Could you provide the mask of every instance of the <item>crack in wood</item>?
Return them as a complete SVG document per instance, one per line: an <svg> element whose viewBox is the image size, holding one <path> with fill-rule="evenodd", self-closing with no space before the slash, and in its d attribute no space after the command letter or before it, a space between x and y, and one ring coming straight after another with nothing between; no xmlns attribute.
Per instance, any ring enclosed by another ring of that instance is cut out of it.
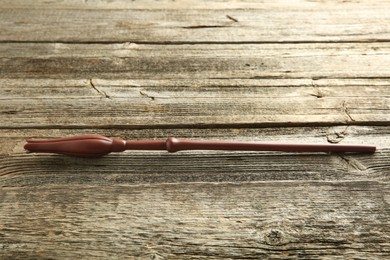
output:
<svg viewBox="0 0 390 260"><path fill-rule="evenodd" d="M89 83L92 88L100 95L105 98L110 99L112 98L106 93L107 92L101 90L97 88L93 82L93 79L89 79Z"/></svg>
<svg viewBox="0 0 390 260"><path fill-rule="evenodd" d="M152 101L156 100L155 99L155 97L154 96L150 96L150 95L140 90L139 92L141 96L147 97L148 98Z"/></svg>
<svg viewBox="0 0 390 260"><path fill-rule="evenodd" d="M194 26L184 26L180 28L187 29L199 29L216 28L227 28L232 26L220 25L196 25Z"/></svg>
<svg viewBox="0 0 390 260"><path fill-rule="evenodd" d="M229 15L226 15L226 17L234 22L239 22L237 19Z"/></svg>
<svg viewBox="0 0 390 260"><path fill-rule="evenodd" d="M315 97L317 98L321 98L325 97L325 94L323 93L318 85L314 83L313 79L311 84L315 91L315 93L310 93L310 95Z"/></svg>
<svg viewBox="0 0 390 260"><path fill-rule="evenodd" d="M350 158L345 155L337 154L339 158L340 158L342 162L345 162L348 167L353 169L359 171L359 172L367 170L367 167L365 166L361 163L355 158Z"/></svg>
<svg viewBox="0 0 390 260"><path fill-rule="evenodd" d="M343 111L348 118L349 120L346 121L349 122L347 121L351 122L355 122L355 119L353 119L349 111L349 109L346 104L346 101L343 101L342 106Z"/></svg>

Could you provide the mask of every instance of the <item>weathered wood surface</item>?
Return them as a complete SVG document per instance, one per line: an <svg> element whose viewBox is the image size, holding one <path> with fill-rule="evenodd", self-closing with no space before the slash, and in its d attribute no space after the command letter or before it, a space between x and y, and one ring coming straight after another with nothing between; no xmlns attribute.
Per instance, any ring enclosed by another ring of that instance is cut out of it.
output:
<svg viewBox="0 0 390 260"><path fill-rule="evenodd" d="M68 0L64 1L50 0L3 0L0 9L19 8L25 9L27 4L29 9L96 9L100 10L111 9L145 9L149 10L160 9L168 10L175 9L260 9L291 9L296 10L319 9L356 8L384 8L388 7L388 0L361 0L357 1L339 0L243 0L200 0L196 1L186 0L113 0L96 0L92 1L88 0L81 1L77 0Z"/></svg>
<svg viewBox="0 0 390 260"><path fill-rule="evenodd" d="M348 258L371 259L385 258L389 256L389 185L385 183L368 182L306 182L297 184L293 182L261 183L214 184L210 183L170 185L117 185L104 187L91 185L70 185L66 186L48 185L3 188L0 192L3 212L13 212L9 215L1 214L2 226L2 256L13 258L18 251L20 258L114 258L139 257L147 259L213 259L306 258L310 259L321 258L343 259Z"/></svg>
<svg viewBox="0 0 390 260"><path fill-rule="evenodd" d="M2 92L15 96L9 103L9 95L1 99L0 116L3 128L36 128L55 127L110 128L114 127L127 128L172 127L203 127L228 125L232 126L236 124L249 127L260 126L318 124L326 125L333 124L347 124L388 125L390 117L390 89L387 81L379 81L368 89L364 84L368 81L332 80L336 85L330 85L328 80L321 81L303 80L276 81L280 86L261 86L268 81L246 80L234 80L243 86L237 86L234 82L225 80L159 81L136 81L75 80L64 84L62 80L38 80L28 79L28 87L19 88L23 81L5 80Z"/></svg>
<svg viewBox="0 0 390 260"><path fill-rule="evenodd" d="M117 127L146 127L150 126L173 127L188 125L215 125L238 124L245 125L318 124L389 124L390 90L388 80L390 76L390 50L386 43L362 44L295 44L237 45L168 45L110 44L106 45L62 44L7 44L0 45L0 75L6 78L0 80L3 87L0 91L4 100L0 110L3 127ZM6 102L11 96L13 102Z"/></svg>
<svg viewBox="0 0 390 260"><path fill-rule="evenodd" d="M101 77L108 79L195 79L236 79L287 78L309 78L313 79L326 78L390 78L390 48L388 43L347 43L337 44L333 43L301 44L218 44L206 45L202 44L164 45L136 44L132 43L114 44L69 44L55 43L51 44L21 43L2 43L0 47L0 76L5 77L40 78L45 77L66 78Z"/></svg>
<svg viewBox="0 0 390 260"><path fill-rule="evenodd" d="M250 1L243 4L235 1L227 8L228 4L214 1L210 10L203 0L192 8L185 3L174 4L174 1L164 1L160 4L156 1L148 1L142 4L124 3L120 1L114 1L113 8L104 1L100 1L96 4L83 4L72 1L68 4L59 4L49 1L51 8L46 8L46 1L39 1L34 9L18 0L15 4L7 0L4 7L0 8L0 28L0 41L95 42L139 42L158 43L199 42L302 42L313 41L317 42L362 41L389 41L388 22L390 18L390 13L388 9L388 2L383 1L373 4L369 1L364 1L365 4L357 3L339 3L345 1L336 1L330 4L325 1L300 1L296 2L282 1L275 3L273 1L259 2ZM96 8L103 5L110 9ZM172 5L171 9L166 9L168 5ZM179 5L186 8L174 8Z"/></svg>
<svg viewBox="0 0 390 260"><path fill-rule="evenodd" d="M390 255L390 127L390 57L388 23L390 16L388 1L269 1L223 1L153 1L99 0L95 1L3 0L0 8L0 259L269 259L388 259ZM169 154L165 152L127 152L98 159L84 159L45 154L26 154L23 149L24 138L47 138L94 133L131 139L164 139L170 135L183 138L298 142L375 144L379 148L375 154L334 154L192 151Z"/></svg>
<svg viewBox="0 0 390 260"><path fill-rule="evenodd" d="M240 152L192 151L175 153L130 151L119 154L113 154L104 158L88 160L68 157L41 154L34 156L24 153L22 146L26 137L52 138L75 135L83 133L96 133L97 129L81 130L38 130L34 129L9 131L4 129L0 133L0 164L4 166L0 171L0 183L4 186L54 184L59 185L80 184L126 184L204 182L234 182L267 181L389 181L390 171L387 167L389 158L390 134L388 127L350 126L335 126L333 127L315 127L305 128L295 127L285 128L187 129L113 130L98 130L99 134L110 136L119 136L126 139L164 139L168 136L176 136L193 139L206 138L210 139L270 141L275 142L281 141L290 143L304 141L312 143L353 143L358 144L373 143L378 145L378 152L372 155L366 154L300 154L296 153L288 154L273 152Z"/></svg>

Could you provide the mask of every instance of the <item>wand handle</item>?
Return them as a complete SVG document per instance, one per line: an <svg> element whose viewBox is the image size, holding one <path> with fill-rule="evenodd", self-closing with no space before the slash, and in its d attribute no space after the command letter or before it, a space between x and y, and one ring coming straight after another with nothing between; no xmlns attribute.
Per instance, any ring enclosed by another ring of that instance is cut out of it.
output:
<svg viewBox="0 0 390 260"><path fill-rule="evenodd" d="M44 140L27 140L27 144L23 147L30 152L38 152L55 153L83 157L98 157L103 156L112 152L121 152L127 150L166 150L169 152L176 152L182 150L220 150L243 151L273 151L296 152L348 152L375 153L376 146L366 145L351 145L329 144L293 144L271 143L250 142L228 141L190 140L180 140L170 136L166 141L160 140L146 140L126 141L119 138L110 138L99 135L83 135L63 138Z"/></svg>

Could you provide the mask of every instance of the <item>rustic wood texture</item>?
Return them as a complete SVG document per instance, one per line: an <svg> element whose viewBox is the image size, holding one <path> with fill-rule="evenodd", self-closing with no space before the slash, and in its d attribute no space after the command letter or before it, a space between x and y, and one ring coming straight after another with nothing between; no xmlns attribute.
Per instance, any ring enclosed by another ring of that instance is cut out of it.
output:
<svg viewBox="0 0 390 260"><path fill-rule="evenodd" d="M19 257L34 258L75 258L79 257L94 258L140 257L149 259L170 258L197 259L201 258L214 259L305 258L386 258L389 254L389 184L373 182L307 182L303 183L281 182L273 183L213 184L209 183L172 185L118 185L105 187L90 185L53 186L49 185L6 188L1 189L2 210L13 214L2 216L2 254L6 257L15 257L11 252L19 252Z"/></svg>
<svg viewBox="0 0 390 260"><path fill-rule="evenodd" d="M307 80L279 80L266 87L267 81L249 80L213 80L139 81L75 80L65 84L61 81L28 79L29 87L24 87L20 93L20 80L6 80L2 93L7 93L0 108L0 117L3 127L12 128L78 127L89 128L97 128L118 127L122 128L175 127L191 126L195 127L218 126L240 124L248 127L259 126L317 124L388 124L390 117L390 89L387 82L377 81L378 85L368 88L364 85L368 80L354 82L341 80L321 80L317 81ZM14 97L10 103L6 101L12 93ZM240 82L238 87L235 82ZM281 85L271 86L276 83ZM328 82L334 82L333 86Z"/></svg>
<svg viewBox="0 0 390 260"><path fill-rule="evenodd" d="M390 77L390 53L387 43L366 44L303 44L227 45L167 45L113 44L102 45L66 44L8 44L1 45L0 75L13 78L1 80L5 100L13 94L13 101L0 107L0 114L4 127L18 127L22 121L24 127L58 127L62 126L131 127L194 125L224 125L229 124L258 125L318 123L327 124L389 124L390 90L387 78ZM23 91L18 90L23 85Z"/></svg>
<svg viewBox="0 0 390 260"><path fill-rule="evenodd" d="M335 126L331 127L312 127L308 128L296 127L283 128L189 129L111 130L92 129L86 130L15 130L12 134L7 130L0 131L0 163L4 166L0 170L1 182L3 186L26 185L37 185L41 182L60 185L75 184L126 184L204 182L295 181L380 181L389 181L389 170L386 166L389 159L390 133L388 127L364 126ZM374 143L378 145L378 152L374 154L309 154L266 152L241 152L191 151L169 154L163 151L159 152L128 151L120 154L115 154L99 159L85 159L43 154L32 156L24 153L22 146L26 137L52 138L96 132L108 136L119 136L126 139L164 139L168 136L179 136L183 138L199 139L201 138L214 139L254 141L281 141L289 143L299 142L303 139L311 143L353 143L357 144ZM49 181L47 173L51 174Z"/></svg>
<svg viewBox="0 0 390 260"><path fill-rule="evenodd" d="M1 22L0 40L7 41L119 42L127 41L136 42L294 42L317 41L321 42L336 41L385 41L389 39L386 20L390 18L387 1L378 1L373 5L371 0L360 3L345 1L257 1L214 1L210 3L203 1L194 4L187 1L100 1L96 3L84 1L66 1L59 3L52 1L38 1L30 6L20 1L6 1L0 10Z"/></svg>
<svg viewBox="0 0 390 260"><path fill-rule="evenodd" d="M75 0L58 1L54 0L2 0L1 9L7 9L11 8L16 9L20 8L39 9L96 9L100 10L111 9L146 9L150 10L159 9L169 10L176 9L266 9L291 9L295 10L322 9L348 8L352 7L357 8L384 8L388 7L388 0L361 0L357 1L345 0L243 0L200 0L196 1L186 0L110 0L96 0L92 1L88 0L81 1ZM28 8L25 4L29 3Z"/></svg>
<svg viewBox="0 0 390 260"><path fill-rule="evenodd" d="M388 23L390 16L388 1L232 0L195 1L147 0L142 1L106 0L89 1L19 0L2 0L0 9L0 259L354 259L390 259L390 56ZM324 143L376 144L376 154L355 154L189 151L172 154L161 152L128 151L98 159L85 159L49 154L28 154L22 149L26 138L51 138L92 133L134 139L165 139L168 135L182 138Z"/></svg>

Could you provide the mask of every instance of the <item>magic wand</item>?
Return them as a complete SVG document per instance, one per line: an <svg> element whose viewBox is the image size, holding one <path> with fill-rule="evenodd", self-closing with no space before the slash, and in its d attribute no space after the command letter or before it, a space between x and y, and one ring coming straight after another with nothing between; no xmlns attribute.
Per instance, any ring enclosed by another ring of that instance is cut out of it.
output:
<svg viewBox="0 0 390 260"><path fill-rule="evenodd" d="M249 142L233 141L211 140L193 140L177 139L171 136L166 140L123 140L119 138L109 138L104 136L92 134L94 135L83 135L56 139L42 140L29 139L24 147L29 152L34 152L55 153L81 157L100 157L108 154L112 152L122 152L126 150L166 150L169 152L176 152L182 150L220 150L243 151L272 151L295 152L338 152L342 153L346 152L359 153L374 153L377 147L370 145L328 144L300 144L278 143Z"/></svg>

